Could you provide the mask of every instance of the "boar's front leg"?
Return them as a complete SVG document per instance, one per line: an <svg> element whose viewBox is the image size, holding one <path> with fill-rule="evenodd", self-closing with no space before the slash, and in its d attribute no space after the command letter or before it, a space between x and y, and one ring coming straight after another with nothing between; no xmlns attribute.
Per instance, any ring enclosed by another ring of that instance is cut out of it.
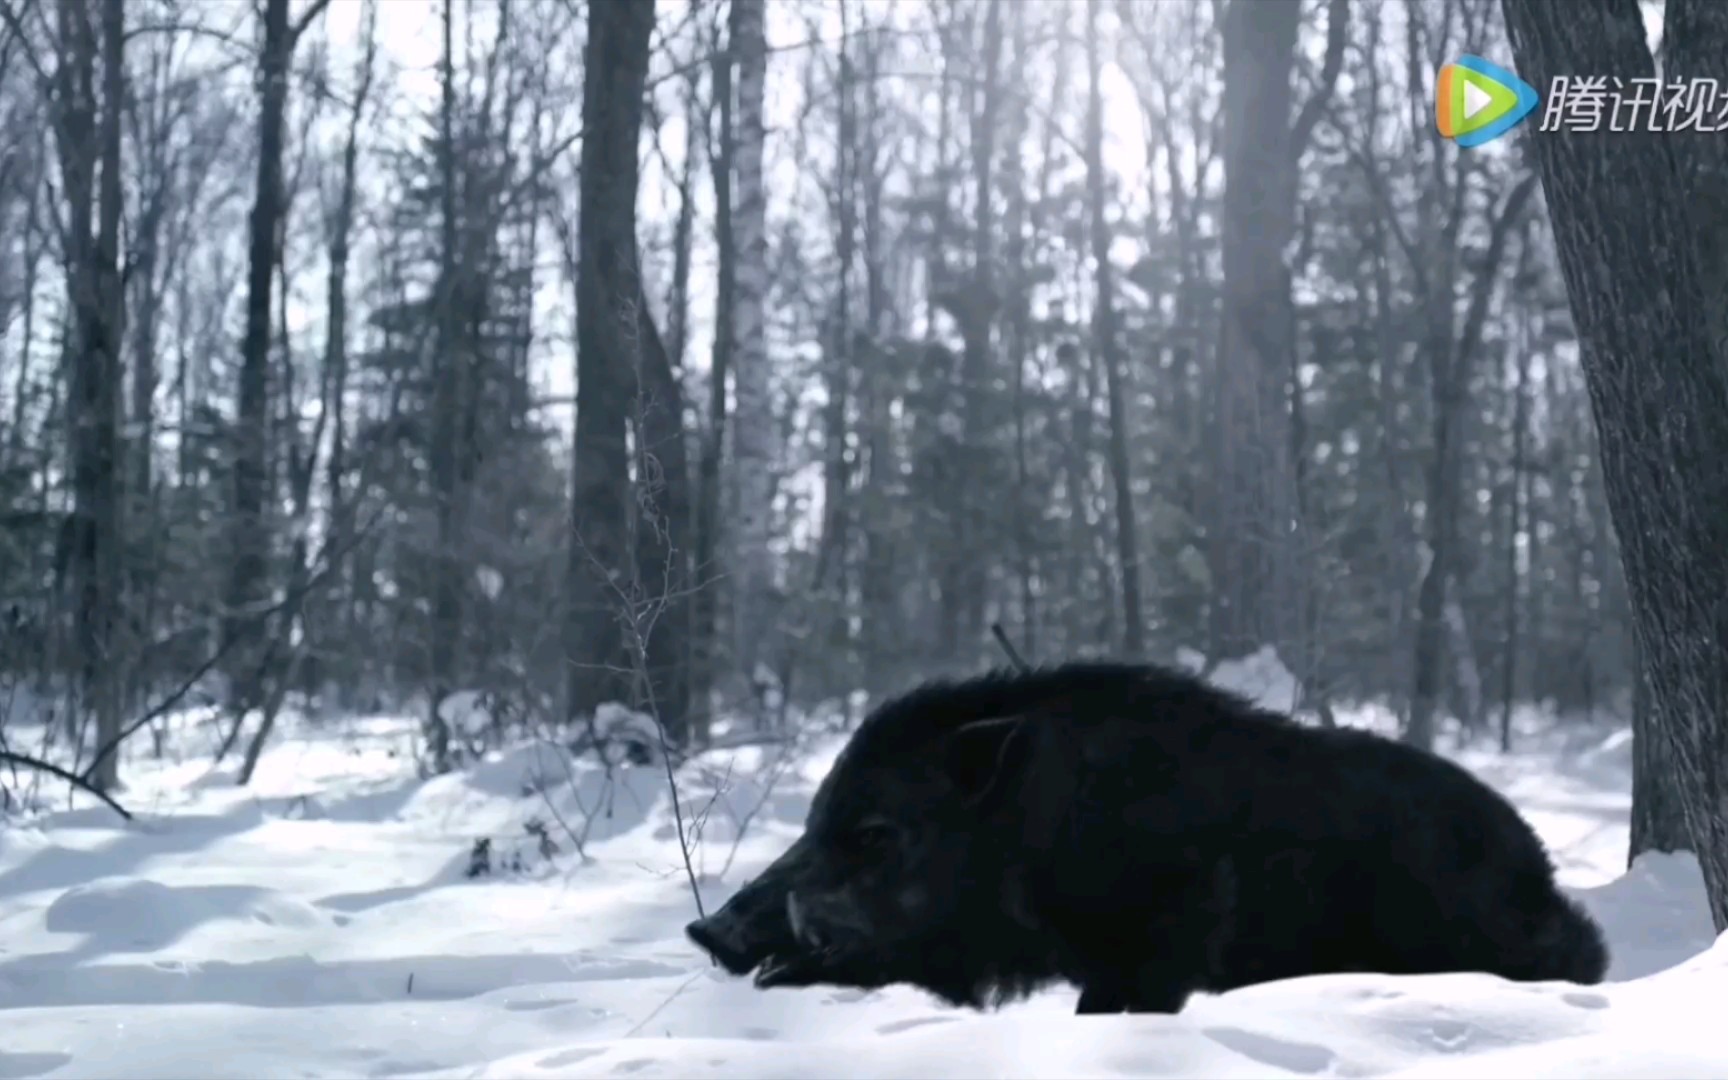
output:
<svg viewBox="0 0 1728 1080"><path fill-rule="evenodd" d="M1159 889L1157 908L1116 912L1111 919L1094 921L1080 947L1078 1015L1118 1013L1178 1013L1193 992L1217 986L1233 924L1236 876L1227 858L1167 882L1167 889Z"/></svg>
<svg viewBox="0 0 1728 1080"><path fill-rule="evenodd" d="M1200 988L1200 980L1191 975L1186 977L1172 970L1156 970L1147 968L1126 977L1100 976L1083 987L1076 1011L1076 1015L1128 1013L1151 1013L1174 1014L1180 1011L1193 991Z"/></svg>

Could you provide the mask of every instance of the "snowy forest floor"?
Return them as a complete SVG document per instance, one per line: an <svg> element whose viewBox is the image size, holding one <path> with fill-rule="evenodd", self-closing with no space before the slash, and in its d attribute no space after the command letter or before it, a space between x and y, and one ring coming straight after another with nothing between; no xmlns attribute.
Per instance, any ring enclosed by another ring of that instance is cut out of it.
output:
<svg viewBox="0 0 1728 1080"><path fill-rule="evenodd" d="M1599 987L1513 984L1485 976L1310 978L1195 999L1179 1017L1073 1017L1074 993L1054 990L989 1017L947 1009L917 991L759 990L724 975L681 936L694 911L661 769L604 769L538 744L503 752L459 773L422 782L413 776L411 721L383 716L318 724L289 717L249 789L235 788L230 765L211 771L207 752L182 762L151 760L141 739L126 764L131 825L91 801L0 823L0 1078L49 1077L1126 1077L1348 1076L1687 1077L1728 1074L1719 1010L1728 993L1728 937L1715 946L1696 865L1689 857L1650 856L1625 873L1630 741L1624 729L1554 724L1533 713L1521 717L1515 755L1467 747L1455 755L1511 797L1550 844L1563 879L1605 925L1615 957L1609 983ZM832 738L775 761L761 748L712 752L681 775L682 794L701 832L695 858L706 904L716 905L796 836L811 792L839 745ZM214 739L208 718L187 713L170 745L192 747ZM476 840L489 841L490 875L467 876ZM1384 715L1359 709L1344 720L1379 727ZM556 852L545 852L531 827L541 823Z"/></svg>

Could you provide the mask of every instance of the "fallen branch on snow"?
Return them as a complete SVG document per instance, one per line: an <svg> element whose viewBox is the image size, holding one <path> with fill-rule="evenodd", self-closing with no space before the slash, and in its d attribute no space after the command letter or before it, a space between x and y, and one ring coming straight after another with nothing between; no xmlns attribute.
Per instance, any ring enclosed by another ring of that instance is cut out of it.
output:
<svg viewBox="0 0 1728 1080"><path fill-rule="evenodd" d="M111 796L98 788L88 779L47 761L10 751L0 751L0 763L10 763L44 773L66 782L76 789L96 797L110 807L125 820L133 820L133 815Z"/></svg>

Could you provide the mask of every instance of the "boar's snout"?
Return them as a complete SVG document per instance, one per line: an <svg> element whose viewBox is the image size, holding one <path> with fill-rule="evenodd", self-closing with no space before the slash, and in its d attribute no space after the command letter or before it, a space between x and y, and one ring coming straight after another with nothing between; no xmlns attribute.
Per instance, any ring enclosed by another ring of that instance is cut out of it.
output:
<svg viewBox="0 0 1728 1080"><path fill-rule="evenodd" d="M792 951L795 946L785 909L785 891L775 875L766 874L749 884L715 912L688 925L685 931L690 940L713 956L731 975L747 975L774 954Z"/></svg>
<svg viewBox="0 0 1728 1080"><path fill-rule="evenodd" d="M727 917L727 912L724 908L713 915L693 921L686 926L685 933L689 939L716 959L731 975L743 975L752 970L760 958L750 949L736 920Z"/></svg>

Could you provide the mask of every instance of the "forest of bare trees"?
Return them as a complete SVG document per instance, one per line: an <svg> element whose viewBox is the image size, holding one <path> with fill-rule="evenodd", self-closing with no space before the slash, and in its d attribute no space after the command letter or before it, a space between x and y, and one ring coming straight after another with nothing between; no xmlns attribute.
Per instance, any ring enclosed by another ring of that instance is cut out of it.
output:
<svg viewBox="0 0 1728 1080"><path fill-rule="evenodd" d="M1169 662L1191 649L1216 662L1272 645L1302 687L1297 709L1329 723L1335 701L1387 700L1422 746L1449 730L1510 743L1513 705L1541 702L1570 717L1639 713L1646 780L1687 761L1680 780L1643 791L1643 847L1708 846L1719 923L1728 919L1728 819L1700 799L1724 795L1728 569L1728 362L1722 355L1718 137L1533 135L1465 151L1433 134L1432 72L1461 52L1497 56L1532 72L1652 69L1633 4L1476 0L1311 0L1307 2L646 0L0 0L0 749L20 761L49 755L17 741L27 718L99 789L122 784L115 747L190 700L220 705L219 752L253 766L280 713L409 709L424 717L424 767L442 772L491 739L576 724L608 700L651 712L673 748L702 745L723 716L772 733L793 704L836 703L999 661L993 624L1034 661L1100 652ZM1712 0L1669 0L1664 67L1728 79L1728 23ZM487 701L490 731L452 724L456 695Z"/></svg>

